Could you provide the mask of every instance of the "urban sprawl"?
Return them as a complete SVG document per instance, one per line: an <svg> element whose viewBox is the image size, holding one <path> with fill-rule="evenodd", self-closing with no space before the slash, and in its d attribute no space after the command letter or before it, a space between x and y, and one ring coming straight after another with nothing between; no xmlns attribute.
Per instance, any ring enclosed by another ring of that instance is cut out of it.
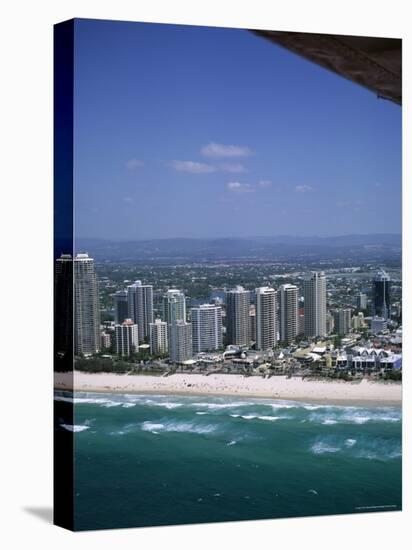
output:
<svg viewBox="0 0 412 550"><path fill-rule="evenodd" d="M276 286L269 276L263 286L247 288L245 283L228 287L210 288L210 296L205 299L192 299L183 288L155 288L149 281L131 280L114 281L108 276L98 277L94 260L84 253L74 256L63 254L56 261L56 324L55 347L58 357L64 357L70 348L74 350L76 368L80 370L125 372L169 375L175 372L220 373L266 376L280 375L299 376L323 376L350 379L367 377L400 380L402 367L401 284L378 266L369 266L369 277L358 279L365 285L355 284L356 294L352 288L361 267L287 272L276 278ZM70 311L71 288L74 293L72 315ZM74 324L74 343L70 335ZM345 295L351 287L350 298ZM192 273L191 280L195 281L196 275ZM103 299L106 307L100 306ZM233 267L230 271L233 280Z"/></svg>

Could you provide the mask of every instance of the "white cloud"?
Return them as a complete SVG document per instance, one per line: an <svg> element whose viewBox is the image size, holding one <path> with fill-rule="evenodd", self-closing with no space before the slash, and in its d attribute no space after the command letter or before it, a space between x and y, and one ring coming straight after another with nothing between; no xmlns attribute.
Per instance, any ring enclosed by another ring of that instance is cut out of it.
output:
<svg viewBox="0 0 412 550"><path fill-rule="evenodd" d="M144 163L142 160L136 159L129 159L126 163L126 165L127 169L131 170L135 170L136 168L141 167L145 164Z"/></svg>
<svg viewBox="0 0 412 550"><path fill-rule="evenodd" d="M236 182L228 182L227 185L227 189L228 187L229 191L240 193L247 193L254 192L255 190L252 185L244 183Z"/></svg>
<svg viewBox="0 0 412 550"><path fill-rule="evenodd" d="M253 155L253 153L249 147L236 145L225 145L212 142L205 146L201 150L201 154L204 156L215 158L245 157Z"/></svg>
<svg viewBox="0 0 412 550"><path fill-rule="evenodd" d="M133 203L134 201L135 200L131 197L127 196L128 197L124 197L123 200L124 202L129 203Z"/></svg>
<svg viewBox="0 0 412 550"><path fill-rule="evenodd" d="M238 163L236 164L225 163L220 165L220 169L225 172L232 173L243 173L247 172L247 170L242 164Z"/></svg>
<svg viewBox="0 0 412 550"><path fill-rule="evenodd" d="M194 174L199 174L210 173L215 171L215 167L208 164L191 161L186 161L172 160L171 164L174 169L178 171L191 173Z"/></svg>
<svg viewBox="0 0 412 550"><path fill-rule="evenodd" d="M309 192L313 190L313 188L309 185L298 185L295 187L295 191L301 193Z"/></svg>
<svg viewBox="0 0 412 550"><path fill-rule="evenodd" d="M272 182L269 180L262 180L257 184L261 187L266 188L272 186Z"/></svg>

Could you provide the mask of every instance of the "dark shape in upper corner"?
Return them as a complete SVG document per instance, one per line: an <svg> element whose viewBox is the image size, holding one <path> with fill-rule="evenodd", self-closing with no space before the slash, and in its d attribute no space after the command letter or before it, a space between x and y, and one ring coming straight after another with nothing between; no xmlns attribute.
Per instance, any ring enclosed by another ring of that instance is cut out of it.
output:
<svg viewBox="0 0 412 550"><path fill-rule="evenodd" d="M320 34L310 33L256 30L251 30L256 34L265 38L311 61L375 92L379 98L389 99L400 106L402 103L402 39Z"/></svg>

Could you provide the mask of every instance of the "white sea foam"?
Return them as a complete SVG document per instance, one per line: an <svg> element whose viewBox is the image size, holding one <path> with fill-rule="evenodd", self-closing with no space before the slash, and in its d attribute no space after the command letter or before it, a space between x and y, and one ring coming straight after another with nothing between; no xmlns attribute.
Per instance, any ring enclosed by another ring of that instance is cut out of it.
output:
<svg viewBox="0 0 412 550"><path fill-rule="evenodd" d="M267 421L274 421L285 418L285 419L290 417L276 416L262 415L254 414L246 415L234 414L230 414L231 417L236 418L241 418L245 420L252 420L257 419Z"/></svg>
<svg viewBox="0 0 412 550"><path fill-rule="evenodd" d="M129 408L134 407L137 405L134 403L126 402L128 403L125 403L121 406L124 408Z"/></svg>
<svg viewBox="0 0 412 550"><path fill-rule="evenodd" d="M355 439L351 439L349 438L345 440L345 446L349 448L353 447L356 444L357 440Z"/></svg>
<svg viewBox="0 0 412 550"><path fill-rule="evenodd" d="M355 423L356 424L364 424L370 421L371 419L371 417L369 416L359 415L355 415L351 417L344 417L344 420Z"/></svg>
<svg viewBox="0 0 412 550"><path fill-rule="evenodd" d="M173 409L178 408L182 406L182 403L164 402L153 402L152 405L169 409Z"/></svg>
<svg viewBox="0 0 412 550"><path fill-rule="evenodd" d="M161 430L163 430L165 426L164 425L164 424L145 421L142 425L142 430L145 431Z"/></svg>
<svg viewBox="0 0 412 550"><path fill-rule="evenodd" d="M230 408L236 408L244 406L248 406L252 405L252 403L246 402L235 402L221 403L199 402L195 402L197 403L192 403L191 406L196 407L203 407L212 410L216 410Z"/></svg>
<svg viewBox="0 0 412 550"><path fill-rule="evenodd" d="M270 404L271 408L276 410L279 409L284 409L297 408L298 406L297 404L285 403L281 402L283 403L274 403Z"/></svg>
<svg viewBox="0 0 412 550"><path fill-rule="evenodd" d="M374 440L366 440L361 446L360 444L355 455L359 458L375 460L385 461L402 457L402 448L400 444L395 442L378 438Z"/></svg>
<svg viewBox="0 0 412 550"><path fill-rule="evenodd" d="M353 408L342 408L338 411L332 412L318 412L310 414L309 419L310 422L325 424L356 424L360 425L371 422L389 422L393 423L401 421L401 412L395 412L391 414L387 412L383 414L379 411L364 409L358 409L351 407Z"/></svg>
<svg viewBox="0 0 412 550"><path fill-rule="evenodd" d="M399 422L401 421L401 417L399 416L381 416L380 418L379 416L379 421L386 422Z"/></svg>
<svg viewBox="0 0 412 550"><path fill-rule="evenodd" d="M155 430L159 432L170 432L191 433L204 434L212 432L216 429L216 426L210 425L203 426L188 422L178 422L160 423L156 423L148 421L142 423L142 430L147 431L151 431Z"/></svg>
<svg viewBox="0 0 412 550"><path fill-rule="evenodd" d="M59 396L54 398L56 399L54 400L60 401L64 401L69 402L75 404L106 404L112 402L110 399L103 397L81 397L77 396L72 398Z"/></svg>
<svg viewBox="0 0 412 550"><path fill-rule="evenodd" d="M360 450L356 457L372 460L377 460L384 461L399 458L403 455L400 449L396 449L389 452L382 452L370 450Z"/></svg>
<svg viewBox="0 0 412 550"><path fill-rule="evenodd" d="M233 440L229 442L228 441L227 446L231 446L236 444L238 442L235 440Z"/></svg>
<svg viewBox="0 0 412 550"><path fill-rule="evenodd" d="M60 426L68 431L75 432L81 432L86 430L90 428L90 426L86 425L76 425L60 424Z"/></svg>
<svg viewBox="0 0 412 550"><path fill-rule="evenodd" d="M333 446L323 441L319 441L312 445L311 449L314 454L335 453L341 450L340 449L339 447Z"/></svg>

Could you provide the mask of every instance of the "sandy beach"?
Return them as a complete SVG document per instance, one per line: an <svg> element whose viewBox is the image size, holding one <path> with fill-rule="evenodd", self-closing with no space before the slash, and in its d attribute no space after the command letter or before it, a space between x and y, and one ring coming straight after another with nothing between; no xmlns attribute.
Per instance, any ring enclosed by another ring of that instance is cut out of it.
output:
<svg viewBox="0 0 412 550"><path fill-rule="evenodd" d="M402 397L402 388L400 383L390 383L372 382L365 380L359 382L323 381L303 380L299 378L273 377L269 379L258 377L245 377L238 375L215 374L207 376L195 374L176 374L167 377L144 375L130 375L106 373L99 373L93 374L75 371L74 376L74 388L72 388L72 374L64 373L55 373L54 385L56 389L95 392L126 393L138 393L212 395L220 395L313 401L342 404L347 403L378 405L400 405Z"/></svg>

